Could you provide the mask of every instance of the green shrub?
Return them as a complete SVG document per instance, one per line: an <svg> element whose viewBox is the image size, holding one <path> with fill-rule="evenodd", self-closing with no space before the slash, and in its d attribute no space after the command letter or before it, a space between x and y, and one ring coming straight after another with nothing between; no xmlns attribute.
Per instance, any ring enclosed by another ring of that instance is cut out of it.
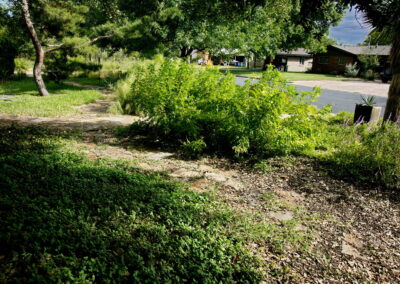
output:
<svg viewBox="0 0 400 284"><path fill-rule="evenodd" d="M358 59L360 66L360 70L364 72L365 72L368 70L374 70L378 67L380 66L379 57L376 55L358 55Z"/></svg>
<svg viewBox="0 0 400 284"><path fill-rule="evenodd" d="M353 78L357 77L359 72L359 67L358 69L357 63L353 63L355 64L346 64L345 69L344 75L345 77L349 77Z"/></svg>
<svg viewBox="0 0 400 284"><path fill-rule="evenodd" d="M374 71L370 69L369 69L364 73L363 74L363 78L367 80L371 80L372 81L376 79L376 75Z"/></svg>
<svg viewBox="0 0 400 284"><path fill-rule="evenodd" d="M18 73L25 73L29 71L33 68L34 63L30 60L25 58L17 58L14 60L15 64L15 72Z"/></svg>
<svg viewBox="0 0 400 284"><path fill-rule="evenodd" d="M376 183L391 188L400 188L400 161L399 157L400 149L400 129L396 124L386 123L381 126L372 127L368 125L358 125L350 127L343 127L335 133L335 138L336 150L328 156L328 162L333 166L331 169L335 174L357 180Z"/></svg>
<svg viewBox="0 0 400 284"><path fill-rule="evenodd" d="M281 78L280 73L272 68L265 72L258 82L253 83L249 81L243 86L236 86L234 76L221 74L219 70L214 68L203 68L176 60L166 60L136 66L124 81L118 82L117 91L121 107L125 113L142 115L148 118L148 123L157 130L158 135L171 141L196 141L197 145L201 139L206 147L205 150L237 154L235 155L252 154L268 155L277 154L302 153L313 149L318 142L318 137L324 129L319 118L324 114L308 103L318 95L318 91L298 93L294 87L287 84L285 80Z"/></svg>

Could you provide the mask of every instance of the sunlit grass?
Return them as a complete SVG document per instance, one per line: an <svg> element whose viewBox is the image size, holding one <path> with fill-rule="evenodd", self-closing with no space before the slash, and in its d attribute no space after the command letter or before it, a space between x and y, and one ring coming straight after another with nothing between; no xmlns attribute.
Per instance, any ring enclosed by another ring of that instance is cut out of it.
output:
<svg viewBox="0 0 400 284"><path fill-rule="evenodd" d="M21 115L42 116L62 116L78 114L80 110L73 107L94 102L102 96L100 92L92 90L88 90L63 84L57 84L53 82L48 82L47 87L51 95L52 96L44 97L39 96L38 92L32 78L28 78L20 81L11 81L0 83L0 113Z"/></svg>

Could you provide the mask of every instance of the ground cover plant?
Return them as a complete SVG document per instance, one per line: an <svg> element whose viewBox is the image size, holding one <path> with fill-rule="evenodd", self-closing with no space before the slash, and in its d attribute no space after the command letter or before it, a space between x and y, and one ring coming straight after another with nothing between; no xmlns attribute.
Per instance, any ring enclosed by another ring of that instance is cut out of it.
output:
<svg viewBox="0 0 400 284"><path fill-rule="evenodd" d="M400 189L400 161L399 157L400 149L400 130L397 124L391 123L385 123L380 126L371 126L367 124L347 126L343 120L343 124L332 127L330 138L331 147L329 151L319 158L328 164L328 171L339 177L372 183L390 188L396 188Z"/></svg>
<svg viewBox="0 0 400 284"><path fill-rule="evenodd" d="M323 130L319 117L325 114L327 110L319 110L308 103L318 95L318 91L310 92L298 92L283 79L278 71L270 68L256 84L249 81L243 86L236 85L234 76L230 74L225 75L215 68L201 68L194 65L187 64L179 60L164 60L166 61L143 64L135 68L128 77L117 85L117 92L121 108L127 114L139 114L148 118L147 124L155 129L158 135L173 141L179 141L184 148L193 154L212 151L234 154L238 156L249 154L268 155L299 153L311 150L317 146L317 138Z"/></svg>
<svg viewBox="0 0 400 284"><path fill-rule="evenodd" d="M49 92L53 95L46 97L42 97L38 96L38 91L32 78L26 78L26 79L15 81L7 81L0 84L0 97L2 98L0 101L0 113L37 116L63 116L67 115L78 114L79 110L73 107L94 102L102 96L100 92L76 87L63 84L58 84L54 82L50 82L48 85Z"/></svg>
<svg viewBox="0 0 400 284"><path fill-rule="evenodd" d="M1 216L0 220L1 240L0 280L18 282L90 282L94 281L109 282L137 281L150 283L159 282L184 282L192 278L202 283L213 283L221 281L256 282L260 279L256 259L244 249L244 238L229 229L235 224L235 218L229 210L217 207L211 195L189 192L183 185L166 181L159 174L143 173L125 164L103 160L95 162L87 160L81 155L62 150L62 141L41 129L1 129L0 150L0 198Z"/></svg>

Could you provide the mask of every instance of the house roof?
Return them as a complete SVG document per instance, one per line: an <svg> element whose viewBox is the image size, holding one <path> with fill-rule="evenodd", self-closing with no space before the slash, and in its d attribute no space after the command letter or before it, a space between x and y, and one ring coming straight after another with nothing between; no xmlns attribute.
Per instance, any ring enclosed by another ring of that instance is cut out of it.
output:
<svg viewBox="0 0 400 284"><path fill-rule="evenodd" d="M391 46L390 45L366 46L348 46L344 45L342 46L336 45L332 45L332 47L349 53L355 55L375 55L388 56L390 53Z"/></svg>
<svg viewBox="0 0 400 284"><path fill-rule="evenodd" d="M276 55L285 56L289 56L306 57L312 57L312 54L307 50L303 48L299 48L291 51L279 50Z"/></svg>

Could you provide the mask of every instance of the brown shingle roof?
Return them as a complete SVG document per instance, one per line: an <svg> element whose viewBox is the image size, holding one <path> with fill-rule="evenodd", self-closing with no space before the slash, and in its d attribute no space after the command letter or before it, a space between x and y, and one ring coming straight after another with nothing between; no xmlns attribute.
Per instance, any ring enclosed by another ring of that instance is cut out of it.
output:
<svg viewBox="0 0 400 284"><path fill-rule="evenodd" d="M391 54L390 53L391 46L387 45L375 46L347 46L345 45L341 46L337 45L333 45L333 47L341 50L345 51L354 55L379 55L383 56Z"/></svg>

